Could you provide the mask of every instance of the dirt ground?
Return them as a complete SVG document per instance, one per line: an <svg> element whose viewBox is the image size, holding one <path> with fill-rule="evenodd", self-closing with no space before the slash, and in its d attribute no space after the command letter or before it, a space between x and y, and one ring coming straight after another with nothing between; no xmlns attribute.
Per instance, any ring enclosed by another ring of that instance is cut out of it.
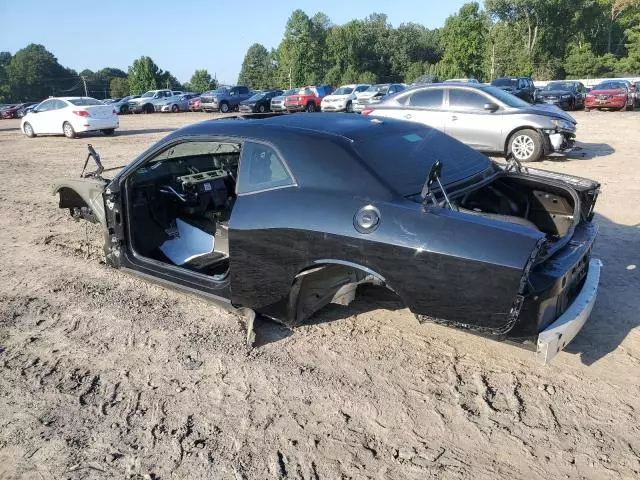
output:
<svg viewBox="0 0 640 480"><path fill-rule="evenodd" d="M640 477L640 258L640 113L578 112L580 149L568 159L545 160L540 167L598 179L603 186L595 217L601 229L595 253L604 263L600 292L592 317L574 342L547 367L538 366L529 351L432 324L421 325L393 299L369 289L349 307L329 306L307 325L290 332L267 322L257 324L258 347L248 352L239 318L196 298L169 291L103 265L99 235L95 226L74 222L49 191L52 178L79 175L89 141L100 152L107 167L124 164L176 127L210 117L205 114L160 114L123 117L116 137L93 136L75 140L58 137L25 138L16 120L0 120L0 479L270 479L497 479L636 479Z"/></svg>

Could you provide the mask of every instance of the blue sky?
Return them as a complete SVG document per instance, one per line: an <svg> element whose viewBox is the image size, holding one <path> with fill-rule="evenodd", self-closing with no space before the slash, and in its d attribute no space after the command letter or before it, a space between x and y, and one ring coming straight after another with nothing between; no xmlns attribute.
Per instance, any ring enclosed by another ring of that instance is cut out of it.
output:
<svg viewBox="0 0 640 480"><path fill-rule="evenodd" d="M440 1L392 0L342 1L335 0L313 1L225 1L185 0L174 2L143 0L113 0L106 2L63 2L52 0L0 0L0 51L15 52L30 43L41 43L57 57L61 64L79 71L85 68L95 70L108 66L126 70L133 60L143 55L149 55L162 69L169 70L182 82L188 81L196 68L205 68L222 82L236 82L244 55L251 44L258 42L269 48L277 46L282 37L287 19L295 8L300 8L311 16L318 11L326 13L335 24L342 24L356 18L362 18L373 12L385 13L394 27L404 22L416 22L431 28L442 26L447 16L456 12L465 1L461 0Z"/></svg>

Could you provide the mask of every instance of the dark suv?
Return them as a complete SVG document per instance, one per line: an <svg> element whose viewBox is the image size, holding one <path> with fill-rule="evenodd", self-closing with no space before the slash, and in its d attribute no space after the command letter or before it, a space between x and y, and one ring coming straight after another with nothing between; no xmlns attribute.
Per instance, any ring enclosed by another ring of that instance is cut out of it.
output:
<svg viewBox="0 0 640 480"><path fill-rule="evenodd" d="M535 99L535 91L536 89L532 80L530 77L502 77L496 79L491 82L491 85L502 89L530 103L534 103Z"/></svg>

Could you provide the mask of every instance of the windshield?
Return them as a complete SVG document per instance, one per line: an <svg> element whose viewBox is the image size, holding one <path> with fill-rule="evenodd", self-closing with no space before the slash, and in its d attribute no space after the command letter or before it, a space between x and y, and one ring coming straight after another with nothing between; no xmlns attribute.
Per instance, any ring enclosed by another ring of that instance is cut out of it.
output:
<svg viewBox="0 0 640 480"><path fill-rule="evenodd" d="M213 93L227 93L230 89L227 87L220 87L210 92Z"/></svg>
<svg viewBox="0 0 640 480"><path fill-rule="evenodd" d="M384 134L380 134L380 129L373 129L355 139L354 145L365 163L401 195L408 196L419 193L434 162L439 159L442 164L442 182L446 185L480 173L492 165L491 161L485 155L481 154L437 130L418 124L406 122L390 122L383 125Z"/></svg>
<svg viewBox="0 0 640 480"><path fill-rule="evenodd" d="M366 92L375 93L380 92L385 93L389 89L389 85L387 84L377 84L379 85L374 85L370 87L366 90Z"/></svg>
<svg viewBox="0 0 640 480"><path fill-rule="evenodd" d="M597 85L592 89L595 90L614 90L619 89L621 90L625 89L625 84L621 82L615 82L612 81L608 82L603 82Z"/></svg>
<svg viewBox="0 0 640 480"><path fill-rule="evenodd" d="M296 94L305 95L310 95L314 93L312 88L308 87L302 87L296 91Z"/></svg>
<svg viewBox="0 0 640 480"><path fill-rule="evenodd" d="M102 102L93 98L78 98L74 99L69 99L68 101L72 104L76 106L83 106L100 105L104 105Z"/></svg>
<svg viewBox="0 0 640 480"><path fill-rule="evenodd" d="M354 89L353 87L349 87L343 86L344 87L340 87L332 94L337 95L347 95L352 93Z"/></svg>
<svg viewBox="0 0 640 480"><path fill-rule="evenodd" d="M525 107L529 107L530 104L516 96L509 93L499 88L491 86L483 87L483 90L499 100L510 107L519 108Z"/></svg>
<svg viewBox="0 0 640 480"><path fill-rule="evenodd" d="M541 89L541 91L550 91L559 90L570 91L575 89L576 88L576 84L572 82L551 82Z"/></svg>
<svg viewBox="0 0 640 480"><path fill-rule="evenodd" d="M266 93L262 92L254 94L251 98L250 96L249 101L257 101L265 97Z"/></svg>
<svg viewBox="0 0 640 480"><path fill-rule="evenodd" d="M145 93L140 97L142 98L146 98L153 97L155 93L156 92L150 91Z"/></svg>
<svg viewBox="0 0 640 480"><path fill-rule="evenodd" d="M491 81L491 85L495 86L504 87L515 87L516 83L517 83L517 79L505 78L501 78Z"/></svg>

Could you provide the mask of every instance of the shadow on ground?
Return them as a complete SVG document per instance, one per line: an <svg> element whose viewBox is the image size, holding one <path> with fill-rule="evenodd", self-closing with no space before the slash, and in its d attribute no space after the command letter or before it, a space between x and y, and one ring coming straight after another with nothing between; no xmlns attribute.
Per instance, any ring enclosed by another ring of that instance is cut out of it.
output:
<svg viewBox="0 0 640 480"><path fill-rule="evenodd" d="M566 157L558 157L567 160L589 160L600 157L608 156L615 153L615 149L608 144L604 143L589 143L577 141L574 151L568 153Z"/></svg>

